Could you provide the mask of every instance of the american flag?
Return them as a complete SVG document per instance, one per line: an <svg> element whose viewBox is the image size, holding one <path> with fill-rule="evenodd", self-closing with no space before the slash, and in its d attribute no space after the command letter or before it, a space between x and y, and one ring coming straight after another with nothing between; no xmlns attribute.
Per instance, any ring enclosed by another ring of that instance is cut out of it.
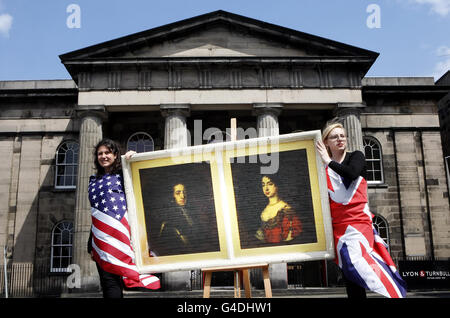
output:
<svg viewBox="0 0 450 318"><path fill-rule="evenodd" d="M370 212L367 200L367 182L362 176L352 181L346 180L327 166L327 175L328 191L330 198L330 205L333 222L333 230L336 253L336 262L349 280L367 289L390 298L402 298L406 296L406 284L402 279L387 249L387 245L377 232L372 223L373 214Z"/></svg>
<svg viewBox="0 0 450 318"><path fill-rule="evenodd" d="M135 264L135 255L131 244L130 231L127 215L127 207L125 195L122 186L121 177L119 174L113 175L107 174L98 180L92 175L89 181L89 198L91 206L92 226L92 245L93 257L103 270L123 277L124 282L126 287L142 287L150 289L156 289L160 288L160 282L157 277L149 274L140 274Z"/></svg>

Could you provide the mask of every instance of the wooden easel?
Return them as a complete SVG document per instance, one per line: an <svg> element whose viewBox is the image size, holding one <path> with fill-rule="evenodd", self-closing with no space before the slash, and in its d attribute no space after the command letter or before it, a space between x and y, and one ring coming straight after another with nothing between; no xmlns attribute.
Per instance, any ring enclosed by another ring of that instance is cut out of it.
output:
<svg viewBox="0 0 450 318"><path fill-rule="evenodd" d="M245 294L246 298L251 298L251 289L249 273L248 269L258 268L262 268L264 282L265 294L266 298L271 298L272 296L271 286L268 268L269 265L266 263L261 264L247 265L237 267L233 266L218 267L206 268L201 269L205 274L204 290L203 297L208 298L210 297L212 273L222 271L234 271L234 298L241 298L241 281L244 286ZM230 124L231 132L231 140L236 142L237 136L237 125L236 118L231 118Z"/></svg>
<svg viewBox="0 0 450 318"><path fill-rule="evenodd" d="M222 271L234 271L234 298L241 298L241 282L243 282L245 293L245 298L251 298L251 289L249 273L249 269L258 268L262 268L263 277L264 281L265 295L268 299L272 297L271 285L268 268L269 264L263 263L265 264L258 264L239 266L240 267L232 266L217 267L207 268L200 269L205 273L205 277L203 297L208 298L210 297L212 273Z"/></svg>

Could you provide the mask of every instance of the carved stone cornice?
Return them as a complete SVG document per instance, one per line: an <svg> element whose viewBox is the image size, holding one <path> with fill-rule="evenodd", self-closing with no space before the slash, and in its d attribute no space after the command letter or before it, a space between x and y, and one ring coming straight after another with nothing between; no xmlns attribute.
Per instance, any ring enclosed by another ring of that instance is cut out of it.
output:
<svg viewBox="0 0 450 318"><path fill-rule="evenodd" d="M103 90L155 90L162 89L166 90L191 89L239 89L320 88L361 88L362 73L357 69L349 70L349 62L332 59L270 58L247 58L241 57L216 59L203 58L171 60L155 58L150 60L136 60L129 64L125 60L117 61L114 71L110 71L111 61L97 61L94 65L92 61L83 65L83 70L79 72L75 80L80 91ZM140 63L137 68L135 63Z"/></svg>

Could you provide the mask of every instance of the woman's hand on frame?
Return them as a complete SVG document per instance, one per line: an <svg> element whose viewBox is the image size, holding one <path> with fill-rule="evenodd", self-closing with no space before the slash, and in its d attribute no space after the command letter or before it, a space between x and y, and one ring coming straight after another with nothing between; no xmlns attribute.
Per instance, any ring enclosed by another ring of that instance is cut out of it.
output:
<svg viewBox="0 0 450 318"><path fill-rule="evenodd" d="M125 159L128 160L133 156L136 152L132 150L131 150L125 153Z"/></svg>
<svg viewBox="0 0 450 318"><path fill-rule="evenodd" d="M331 159L329 155L325 145L324 144L321 140L318 140L316 143L316 148L324 164L328 165L330 163Z"/></svg>

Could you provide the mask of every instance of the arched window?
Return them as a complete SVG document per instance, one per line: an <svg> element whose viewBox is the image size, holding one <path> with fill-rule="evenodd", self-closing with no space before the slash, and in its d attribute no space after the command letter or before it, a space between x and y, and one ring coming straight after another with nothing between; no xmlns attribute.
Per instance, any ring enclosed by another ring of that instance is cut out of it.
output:
<svg viewBox="0 0 450 318"><path fill-rule="evenodd" d="M383 170L382 155L381 146L379 142L375 138L371 137L363 137L363 145L366 159L367 173L367 182L370 184L379 184L384 183L384 175Z"/></svg>
<svg viewBox="0 0 450 318"><path fill-rule="evenodd" d="M79 144L74 141L65 141L58 147L56 155L55 187L61 189L72 189L76 188L77 176L78 162L79 148Z"/></svg>
<svg viewBox="0 0 450 318"><path fill-rule="evenodd" d="M130 137L127 142L127 151L129 150L133 150L139 153L144 152L153 151L154 149L154 143L152 137L148 134L144 132L137 132L130 136Z"/></svg>
<svg viewBox="0 0 450 318"><path fill-rule="evenodd" d="M51 255L51 272L67 272L67 267L71 264L72 258L73 230L73 223L69 221L62 221L57 223L52 232Z"/></svg>
<svg viewBox="0 0 450 318"><path fill-rule="evenodd" d="M389 230L387 221L381 216L377 215L375 215L372 221L373 221L373 224L379 235L386 243L387 244L389 245Z"/></svg>

